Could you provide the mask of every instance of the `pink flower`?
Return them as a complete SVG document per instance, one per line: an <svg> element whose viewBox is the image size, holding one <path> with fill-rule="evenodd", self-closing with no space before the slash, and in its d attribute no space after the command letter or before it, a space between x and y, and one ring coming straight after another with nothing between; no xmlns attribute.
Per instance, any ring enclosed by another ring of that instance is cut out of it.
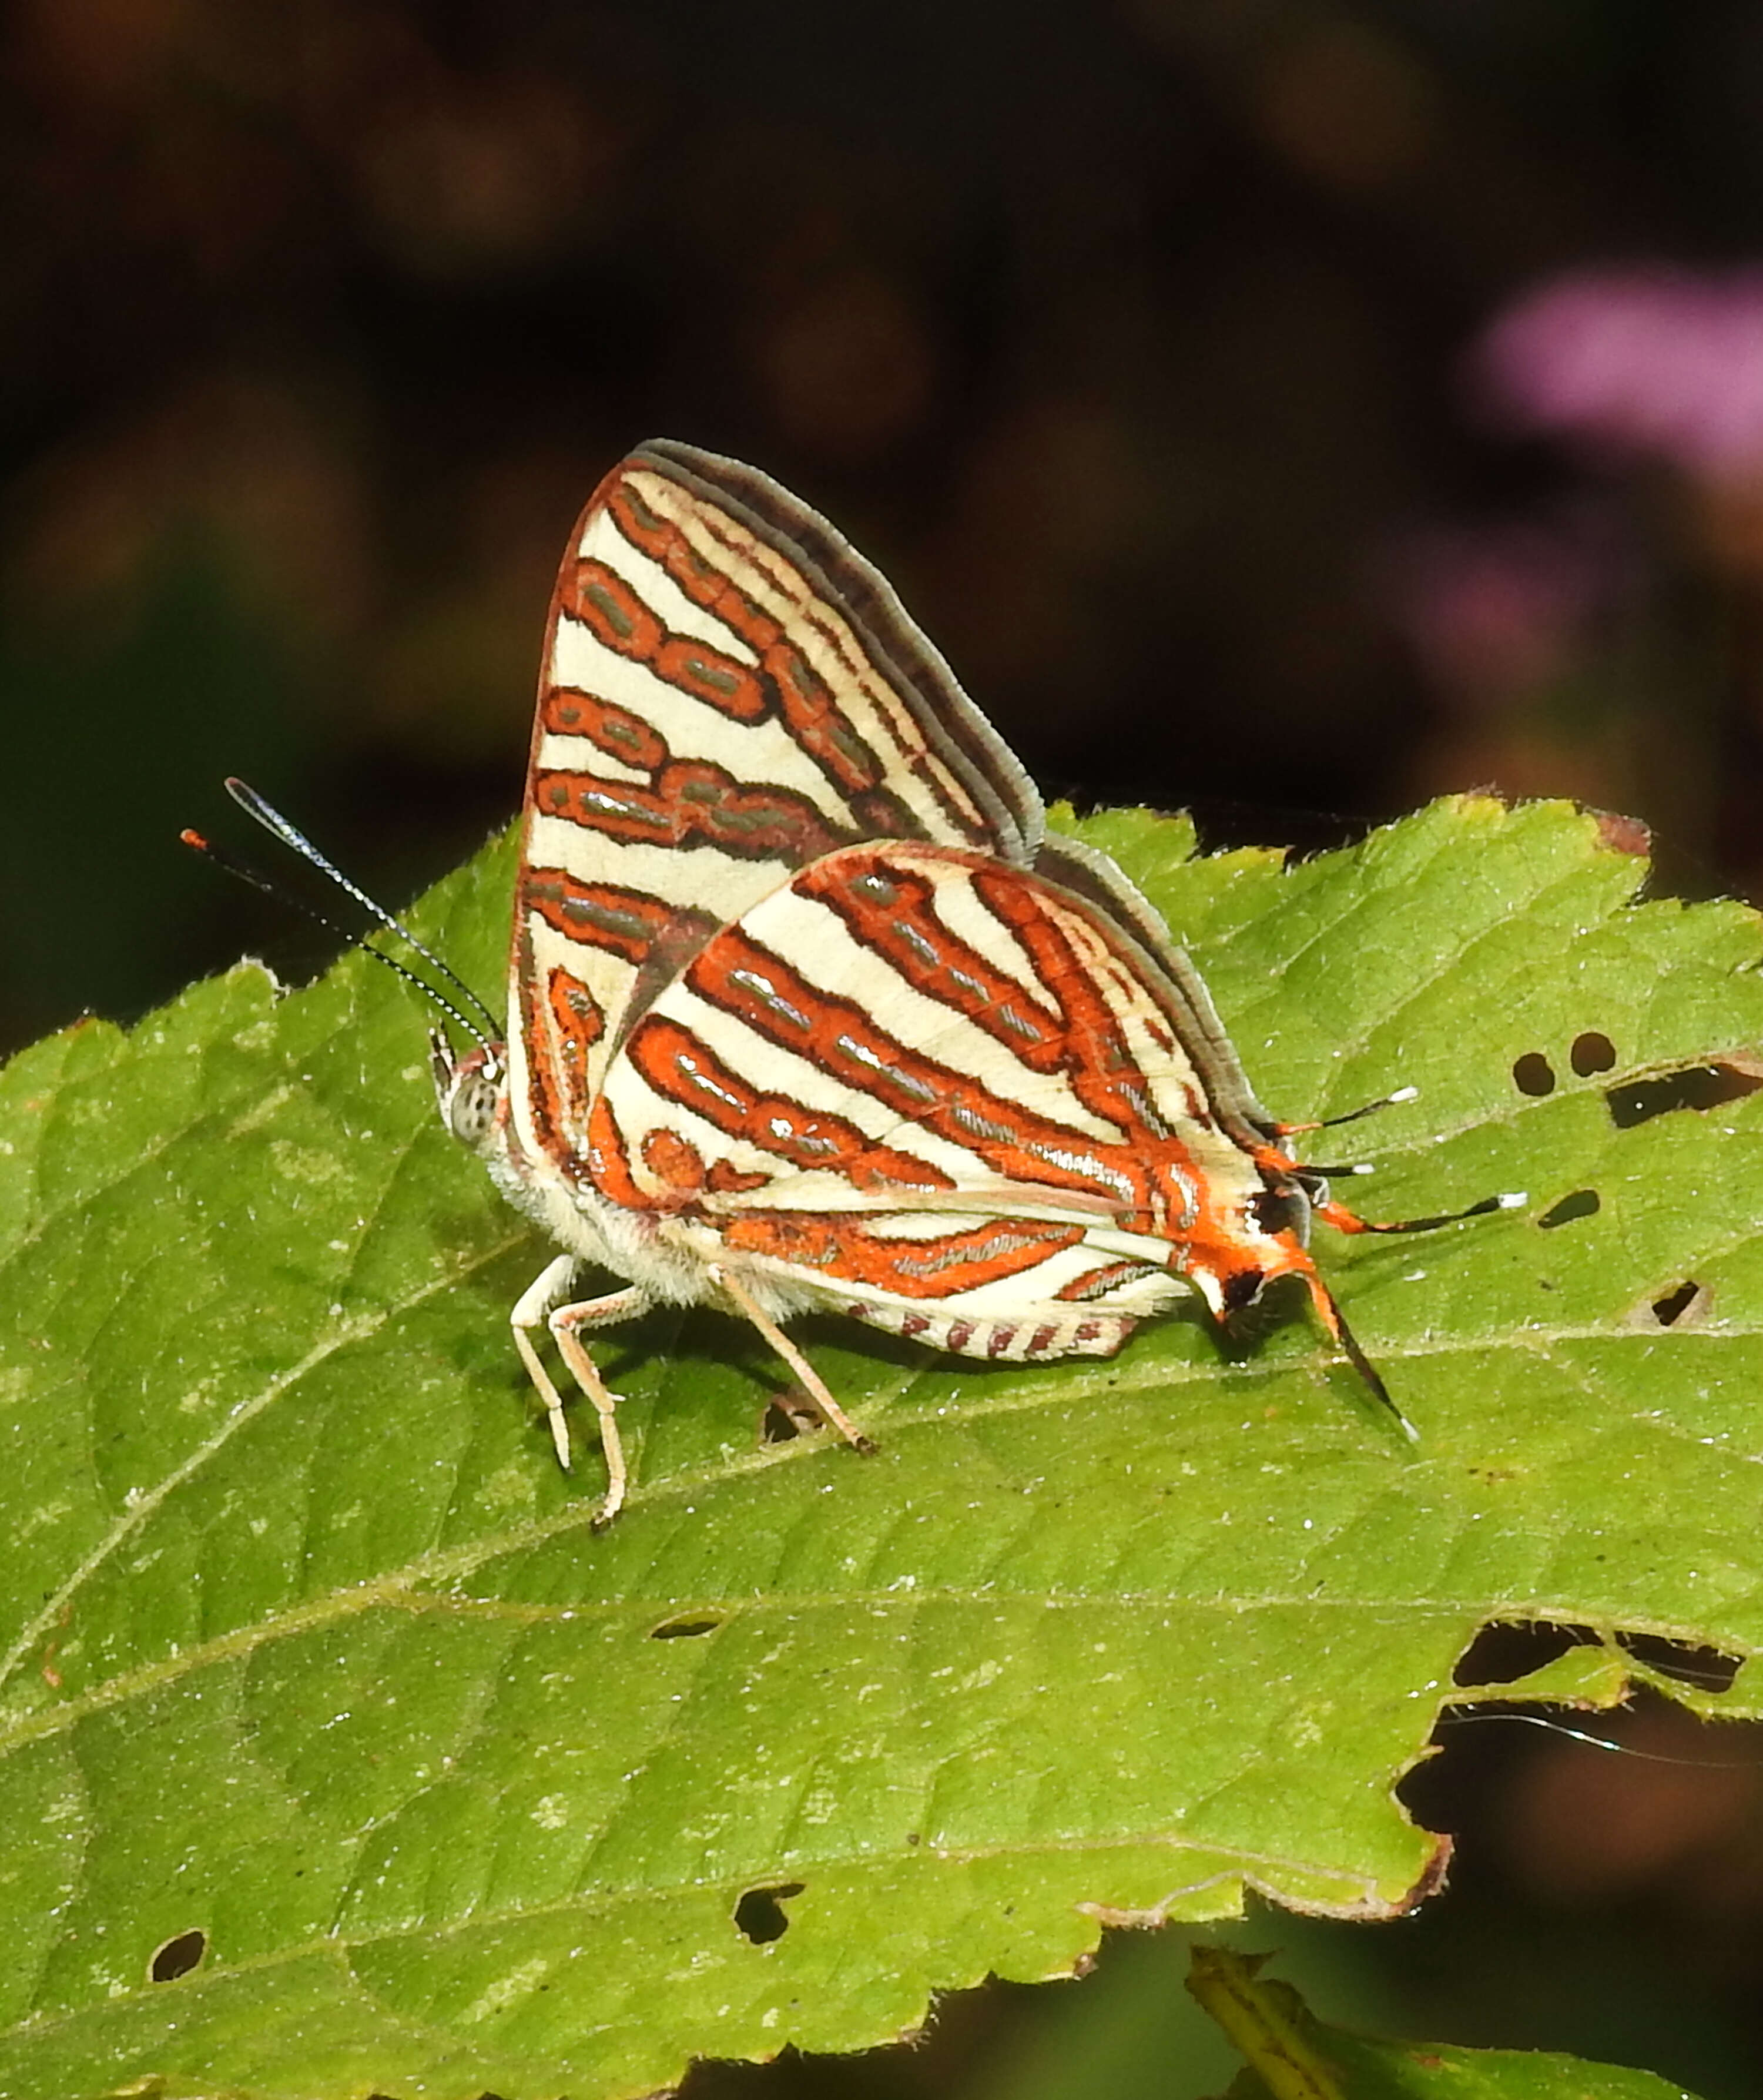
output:
<svg viewBox="0 0 1763 2100"><path fill-rule="evenodd" d="M1513 428L1577 437L1611 450L1660 457L1700 478L1723 480L1763 472L1763 267L1705 275L1664 265L1580 271L1556 278L1520 298L1492 324L1471 355L1469 377L1494 414Z"/></svg>
<svg viewBox="0 0 1763 2100"><path fill-rule="evenodd" d="M1490 698L1537 689L1559 675L1578 649L1590 624L1624 577L1627 565L1604 520L1591 514L1559 513L1507 523L1437 525L1414 531L1392 552L1385 571L1386 602L1434 686L1465 698Z"/></svg>

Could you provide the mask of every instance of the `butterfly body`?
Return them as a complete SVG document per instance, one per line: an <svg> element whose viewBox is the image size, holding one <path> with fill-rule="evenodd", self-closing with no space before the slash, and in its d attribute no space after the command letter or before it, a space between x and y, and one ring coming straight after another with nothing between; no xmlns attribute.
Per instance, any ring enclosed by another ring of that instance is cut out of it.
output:
<svg viewBox="0 0 1763 2100"><path fill-rule="evenodd" d="M1281 1149L1283 1130L1257 1102L1202 984L1148 902L1105 857L1047 836L1036 791L878 574L817 514L751 468L660 443L632 454L596 492L575 532L554 593L532 744L512 946L508 1039L457 1058L441 1043L434 1075L444 1119L484 1160L497 1186L564 1251L514 1308L514 1335L568 1462L561 1401L531 1339L547 1326L602 1421L615 1512L625 1486L613 1407L581 1336L657 1304L707 1302L751 1319L791 1365L829 1420L862 1440L779 1325L806 1309L832 1309L942 1350L1012 1361L1114 1352L1138 1322L1194 1290L1222 1317L1283 1274L1301 1275L1330 1330L1351 1346L1307 1250L1311 1212L1356 1225ZM627 1286L598 1299L572 1296L582 1266L611 1269Z"/></svg>

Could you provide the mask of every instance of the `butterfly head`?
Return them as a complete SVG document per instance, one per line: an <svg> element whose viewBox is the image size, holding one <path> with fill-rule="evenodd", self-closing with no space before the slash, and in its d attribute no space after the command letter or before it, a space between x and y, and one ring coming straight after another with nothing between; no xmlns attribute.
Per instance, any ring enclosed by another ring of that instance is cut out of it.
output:
<svg viewBox="0 0 1763 2100"><path fill-rule="evenodd" d="M430 1035L431 1070L440 1118L453 1136L469 1149L487 1158L498 1145L500 1112L507 1095L507 1068L502 1044L493 1043L478 1043L462 1055L456 1055L445 1032L434 1029Z"/></svg>

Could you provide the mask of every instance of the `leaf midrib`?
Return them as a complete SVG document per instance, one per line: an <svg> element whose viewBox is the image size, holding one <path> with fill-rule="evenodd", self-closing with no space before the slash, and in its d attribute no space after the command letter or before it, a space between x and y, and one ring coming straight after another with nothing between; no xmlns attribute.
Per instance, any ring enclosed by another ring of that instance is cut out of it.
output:
<svg viewBox="0 0 1763 2100"><path fill-rule="evenodd" d="M84 1582L105 1564L174 1490L223 1449L234 1432L344 1345L363 1339L524 1242L520 1230L403 1300L333 1328L306 1357L233 1410L216 1432L136 1502L50 1596L0 1662L0 1685L24 1665ZM898 1401L873 1412L873 1420L905 1426L986 1421L1065 1405L1104 1392L1117 1395L1188 1386L1239 1388L1277 1377L1308 1374L1322 1382L1341 1365L1333 1357L1319 1354L1307 1361L1251 1361L1225 1366L1151 1362L1108 1370L1086 1368L1047 1389L928 1402L919 1410ZM589 1524L598 1496L590 1494L578 1508L463 1547L421 1557L394 1573L338 1595L366 1601L347 1608L332 1599L219 1638L224 1644L256 1636L264 1639L367 1606L383 1586L388 1602L413 1583L459 1579L484 1563ZM1763 1336L1763 1322L1730 1322L1680 1332L1592 1322L1514 1327L1502 1335L1425 1337L1379 1346L1380 1361L1404 1361L1513 1348L1556 1364L1551 1351L1560 1342L1586 1341L1669 1346ZM806 1462L834 1441L822 1435L728 1456L633 1489L631 1508L677 1499L784 1465ZM1650 1411L1633 1416L1668 1434L1683 1434L1676 1425ZM1727 1445L1729 1457L1763 1465L1763 1454ZM45 1732L34 1725L15 1736L0 1736L0 1748ZM140 1674L141 1683L159 1682L160 1662ZM1576 1376L1571 1365L1558 1363L1563 1375ZM205 1655L216 1644L205 1644L187 1654Z"/></svg>

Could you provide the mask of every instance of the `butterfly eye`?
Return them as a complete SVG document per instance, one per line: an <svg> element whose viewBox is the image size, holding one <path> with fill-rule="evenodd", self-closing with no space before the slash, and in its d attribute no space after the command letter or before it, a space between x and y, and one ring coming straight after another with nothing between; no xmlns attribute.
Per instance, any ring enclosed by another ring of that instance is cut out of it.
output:
<svg viewBox="0 0 1763 2100"><path fill-rule="evenodd" d="M482 1070L460 1074L445 1105L445 1118L454 1136L468 1148L480 1153L487 1149L492 1136L500 1088L494 1080Z"/></svg>

